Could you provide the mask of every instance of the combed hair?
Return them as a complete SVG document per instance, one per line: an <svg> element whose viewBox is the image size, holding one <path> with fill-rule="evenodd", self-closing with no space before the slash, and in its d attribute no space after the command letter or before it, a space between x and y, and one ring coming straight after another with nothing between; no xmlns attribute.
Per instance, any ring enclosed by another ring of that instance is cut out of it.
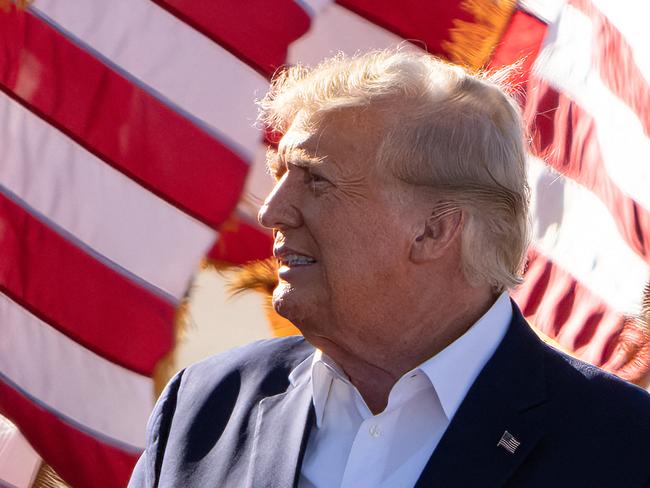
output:
<svg viewBox="0 0 650 488"><path fill-rule="evenodd" d="M529 236L528 210L529 190L527 183L523 129L518 105L503 89L507 72L469 74L466 70L421 52L398 50L376 51L351 57L340 54L311 69L294 65L275 74L269 92L260 102L260 120L275 132L285 133L298 116L301 124L316 124L329 113L350 109L362 114L373 114L384 124L385 134L376 155L377 163L388 167L397 178L430 193L434 199L432 211L439 202L446 210L462 209L464 221L461 240L461 256L464 275L472 284L489 283L497 292L519 285Z"/></svg>

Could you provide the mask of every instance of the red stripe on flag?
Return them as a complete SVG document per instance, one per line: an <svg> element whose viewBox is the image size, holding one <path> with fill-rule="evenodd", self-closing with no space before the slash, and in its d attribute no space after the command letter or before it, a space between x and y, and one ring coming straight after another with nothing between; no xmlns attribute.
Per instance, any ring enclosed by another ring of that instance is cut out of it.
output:
<svg viewBox="0 0 650 488"><path fill-rule="evenodd" d="M0 42L4 48L0 61L0 88L28 108L109 164L157 195L214 228L226 219L235 207L243 187L248 165L230 149L139 87L112 70L39 19L27 12L13 10L0 16Z"/></svg>
<svg viewBox="0 0 650 488"><path fill-rule="evenodd" d="M609 177L604 164L593 118L566 96L536 77L531 77L528 93L528 99L524 117L533 141L533 151L548 164L566 176L573 179L595 193L611 212L622 235L631 248L649 263L650 253L648 240L650 236L650 212L624 193Z"/></svg>
<svg viewBox="0 0 650 488"><path fill-rule="evenodd" d="M250 261L265 259L272 255L273 239L270 231L268 231L249 221L243 216L236 213L221 227L218 241L208 253L207 258L212 260L225 262L231 264L243 264Z"/></svg>
<svg viewBox="0 0 650 488"><path fill-rule="evenodd" d="M461 2L424 2L416 0L407 0L400 2L389 0L338 0L336 2L370 21L408 40L432 53L439 55L445 54L442 45L445 41L449 41L449 30L452 26L452 21L456 19L471 22L476 21L470 13L461 8Z"/></svg>
<svg viewBox="0 0 650 488"><path fill-rule="evenodd" d="M595 295L578 280L551 260L533 248L529 252L524 284L513 293L513 297L520 307L524 315L529 318L538 328L564 346L597 365L601 365L607 361L613 352L613 347L623 325L624 317L599 297Z"/></svg>
<svg viewBox="0 0 650 488"><path fill-rule="evenodd" d="M287 49L290 44L309 30L310 19L305 10L292 0L276 0L272 4L265 0L221 0L217 8L212 0L152 0L161 7L167 10L178 18L220 45L267 77L285 63Z"/></svg>
<svg viewBox="0 0 650 488"><path fill-rule="evenodd" d="M84 252L49 228L7 197L0 193L0 268L0 290L39 318L88 349L113 362L141 374L150 375L159 359L173 346L174 306L149 292Z"/></svg>
<svg viewBox="0 0 650 488"><path fill-rule="evenodd" d="M515 63L518 63L516 71L511 79L512 84L525 88L531 68L541 48L548 26L537 18L523 11L515 11L499 43L495 49L489 63L490 68L495 69Z"/></svg>
<svg viewBox="0 0 650 488"><path fill-rule="evenodd" d="M621 33L589 0L571 0L570 4L589 17L592 22L593 32L593 61L598 68L603 81L615 95L623 101L634 111L641 121L645 134L650 137L650 85L635 62L633 50Z"/></svg>
<svg viewBox="0 0 650 488"><path fill-rule="evenodd" d="M22 434L45 460L72 486L79 488L95 488L99 486L106 488L122 488L126 486L134 466L138 458L137 454L127 452L105 443L71 425L23 395L0 379L0 412L18 425ZM113 413L119 416L119 411Z"/></svg>

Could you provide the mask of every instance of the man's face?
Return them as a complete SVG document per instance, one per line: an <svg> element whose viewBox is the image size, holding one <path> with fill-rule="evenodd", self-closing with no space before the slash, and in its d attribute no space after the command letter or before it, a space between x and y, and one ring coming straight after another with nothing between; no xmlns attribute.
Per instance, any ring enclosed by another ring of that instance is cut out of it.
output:
<svg viewBox="0 0 650 488"><path fill-rule="evenodd" d="M382 132L369 121L357 120L348 113L329 116L313 130L306 130L298 123L294 123L279 144L277 159L269 164L278 182L260 212L260 223L275 230L274 253L280 264L279 274L280 282L274 293L274 306L278 312L296 324L307 338L337 340L352 335L362 340L364 334L381 334L380 328L371 330L365 325L387 320L386 311L399 316L394 291L408 276L409 247L414 235L414 211L408 190L384 169L374 163Z"/></svg>

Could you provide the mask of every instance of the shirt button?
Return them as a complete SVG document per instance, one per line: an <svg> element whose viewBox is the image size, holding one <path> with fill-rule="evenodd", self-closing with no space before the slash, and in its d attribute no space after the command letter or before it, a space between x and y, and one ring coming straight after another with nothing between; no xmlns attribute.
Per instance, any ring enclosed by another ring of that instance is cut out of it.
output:
<svg viewBox="0 0 650 488"><path fill-rule="evenodd" d="M374 438L378 438L381 434L381 432L378 426L376 425L372 425L369 429L369 434Z"/></svg>

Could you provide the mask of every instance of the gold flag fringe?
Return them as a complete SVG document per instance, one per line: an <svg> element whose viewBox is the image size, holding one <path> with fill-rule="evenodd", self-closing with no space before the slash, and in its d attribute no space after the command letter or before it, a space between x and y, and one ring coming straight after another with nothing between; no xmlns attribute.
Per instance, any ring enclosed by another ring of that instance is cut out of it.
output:
<svg viewBox="0 0 650 488"><path fill-rule="evenodd" d="M637 315L626 315L614 347L614 351L608 361L599 367L643 388L650 388L650 281L645 286L641 312ZM573 350L561 344L541 331L535 323L535 316L527 317L533 331L546 343L567 354L577 358L581 358L581 349Z"/></svg>
<svg viewBox="0 0 650 488"><path fill-rule="evenodd" d="M272 294L278 283L278 277L277 262L275 258L269 258L264 260L255 261L239 266L235 266L216 261L205 261L204 266L215 269L226 276L228 280L227 291L233 296L249 291L256 291L264 296L264 310L273 336L280 337L300 334L299 330L290 322L276 313L272 305Z"/></svg>
<svg viewBox="0 0 650 488"><path fill-rule="evenodd" d="M644 388L650 387L650 282L647 282L644 291L641 312L638 314L626 316L613 353L608 362L601 367L606 370L611 372L626 380Z"/></svg>
<svg viewBox="0 0 650 488"><path fill-rule="evenodd" d="M516 4L515 0L465 0L461 2L460 7L472 15L476 21L472 22L456 19L452 20L452 26L449 31L449 41L443 41L442 46L450 61L473 70L479 70L486 65L494 48L499 41L514 11Z"/></svg>
<svg viewBox="0 0 650 488"><path fill-rule="evenodd" d="M176 354L178 345L184 340L189 324L190 317L188 312L189 302L189 296L185 296L175 313L174 322L174 344L171 350L158 361L154 369L152 376L154 388L154 398L158 398L166 385L176 371Z"/></svg>
<svg viewBox="0 0 650 488"><path fill-rule="evenodd" d="M267 295L271 295L276 287L278 282L277 273L277 261L273 258L252 262L242 266L235 270L230 278L227 287L228 292L233 295L239 294L248 290L252 290L260 292Z"/></svg>
<svg viewBox="0 0 650 488"><path fill-rule="evenodd" d="M15 4L18 9L24 9L28 7L35 0L0 0L0 9L5 12L9 12L12 4Z"/></svg>
<svg viewBox="0 0 650 488"><path fill-rule="evenodd" d="M54 470L52 467L45 463L42 463L40 468L34 481L30 488L69 488L69 487Z"/></svg>

